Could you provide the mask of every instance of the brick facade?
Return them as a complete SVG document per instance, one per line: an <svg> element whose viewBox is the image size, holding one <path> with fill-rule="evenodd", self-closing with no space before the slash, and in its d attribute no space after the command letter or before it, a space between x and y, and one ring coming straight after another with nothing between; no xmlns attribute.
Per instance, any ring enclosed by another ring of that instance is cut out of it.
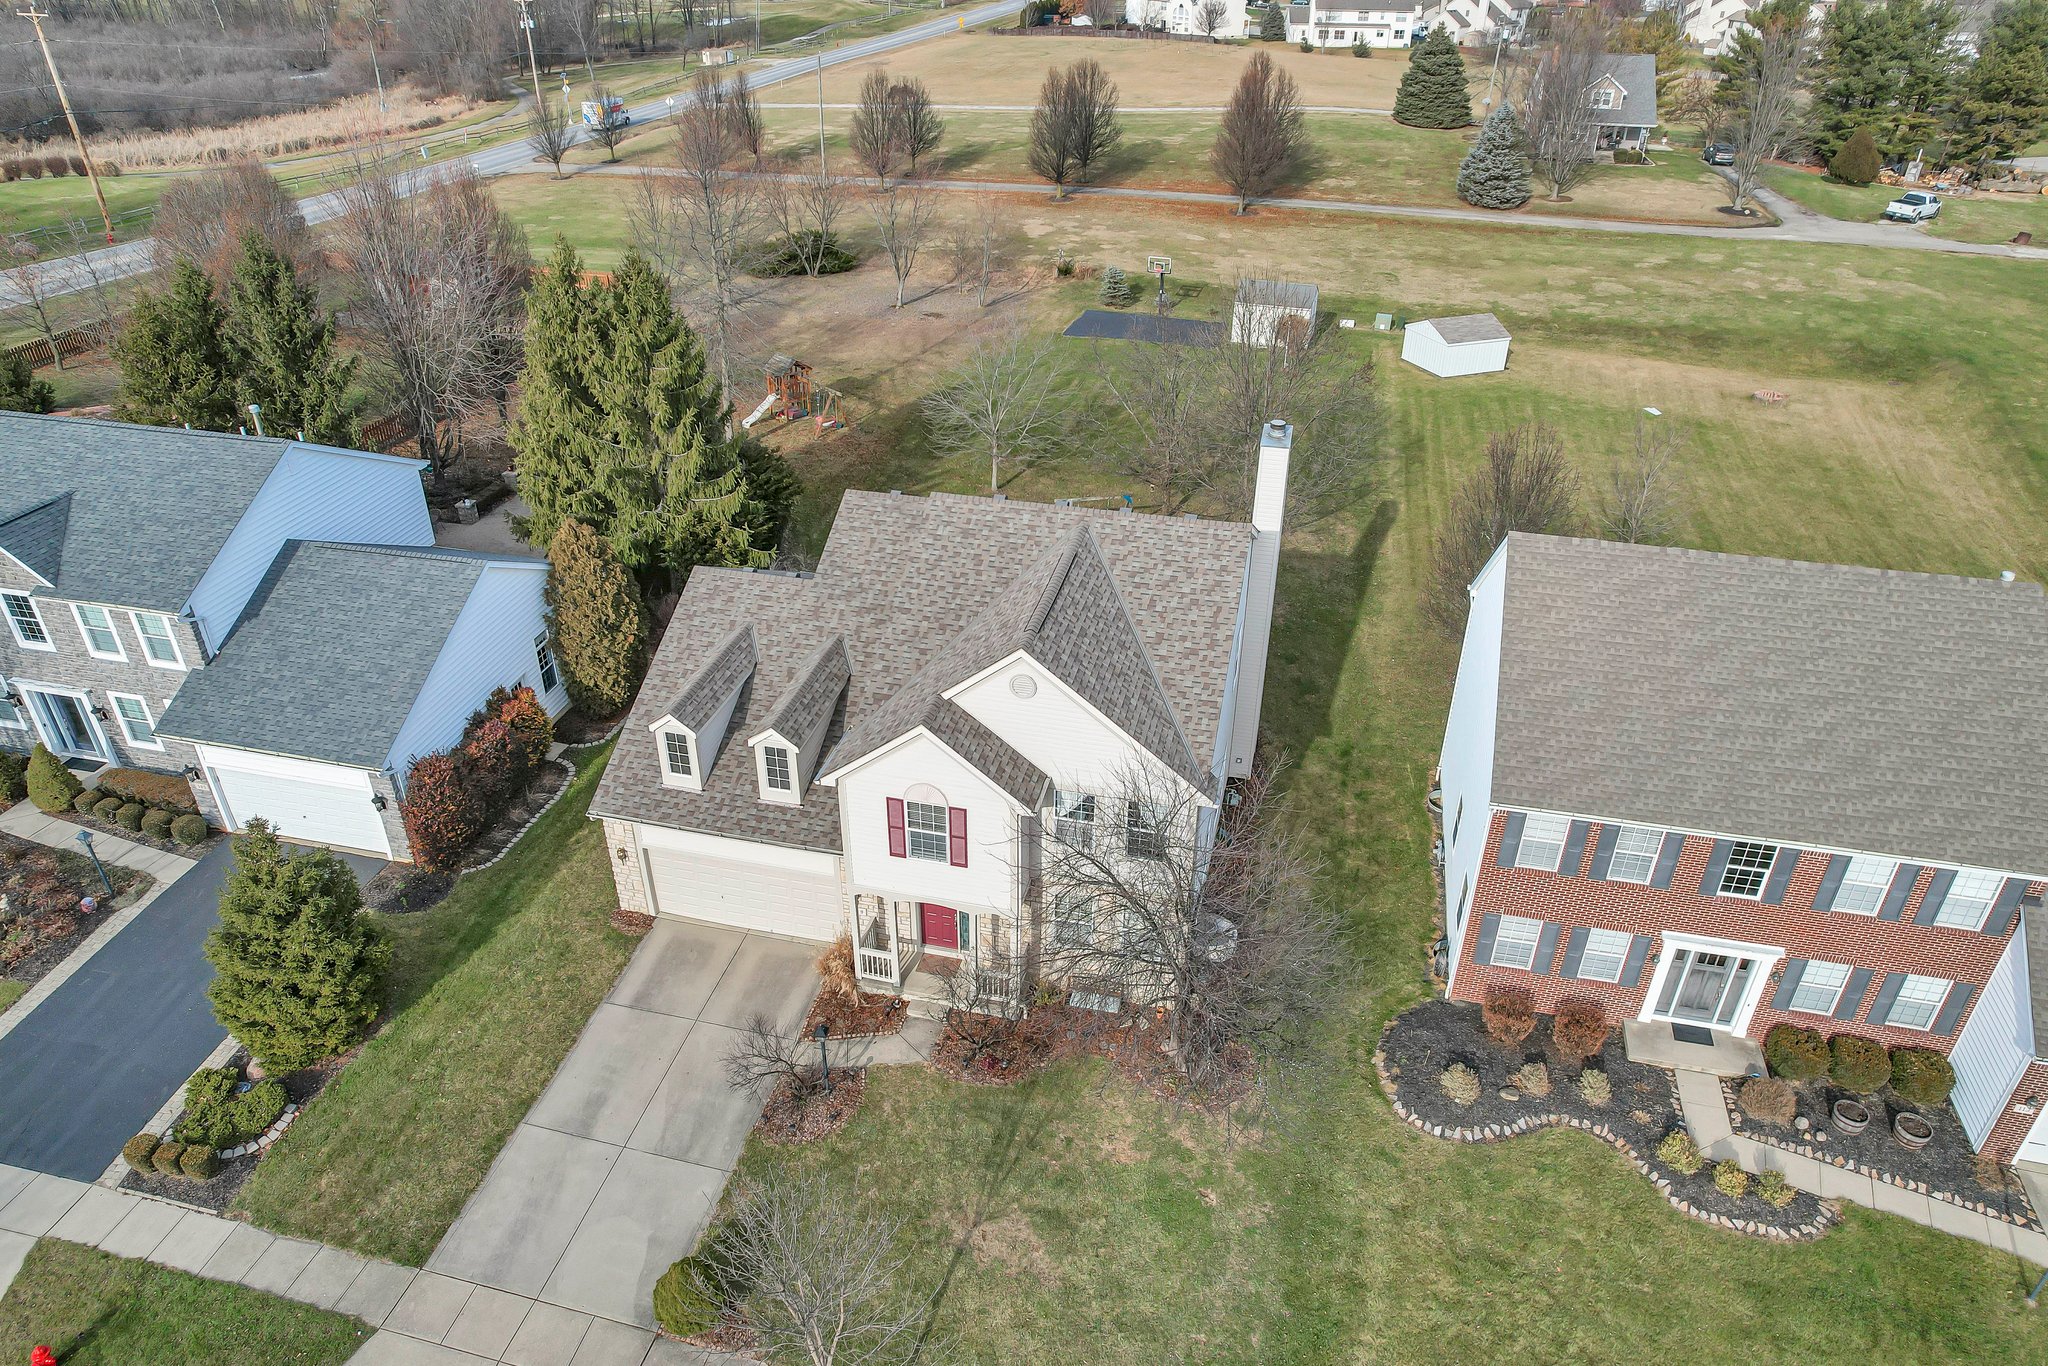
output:
<svg viewBox="0 0 2048 1366"><path fill-rule="evenodd" d="M2031 1129L2043 1105L2048 1103L2048 1062L2037 1060L2030 1065L2014 1088L2010 1102L1980 1149L1981 1153L1998 1161L2009 1163Z"/></svg>

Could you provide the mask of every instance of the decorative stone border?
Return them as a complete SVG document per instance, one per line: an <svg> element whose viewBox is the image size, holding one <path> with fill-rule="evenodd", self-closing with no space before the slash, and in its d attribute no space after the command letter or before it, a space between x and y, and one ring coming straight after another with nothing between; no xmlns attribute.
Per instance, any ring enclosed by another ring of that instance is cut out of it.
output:
<svg viewBox="0 0 2048 1366"><path fill-rule="evenodd" d="M576 775L575 765L559 757L548 760L559 767L565 772L565 780L562 786L517 830L499 853L483 863L461 869L457 876L463 876L489 868L509 855L532 828L563 796L569 789Z"/></svg>
<svg viewBox="0 0 2048 1366"><path fill-rule="evenodd" d="M1988 1203L1964 1199L1959 1195L1933 1187L1925 1182L1900 1178L1883 1170L1805 1143L1784 1140L1768 1135L1746 1122L1740 1111L1730 1079L1722 1078L1721 1085L1723 1102L1736 1134L1758 1144L1803 1156L1823 1164L1855 1173L1896 1189L1911 1192L2024 1229L2041 1230L2043 1226L2039 1218L2020 1217Z"/></svg>
<svg viewBox="0 0 2048 1366"><path fill-rule="evenodd" d="M1477 1126L1445 1126L1423 1119L1400 1100L1396 1079L1388 1073L1383 1039L1394 1023L1391 1019L1382 1032L1382 1043L1373 1053L1373 1062L1383 1091L1395 1113L1412 1127L1433 1137L1461 1143L1494 1142L1547 1128L1560 1127L1587 1132L1618 1150L1659 1192L1673 1208L1690 1217L1725 1229L1780 1242L1809 1242L1825 1234L1839 1219L1838 1206L1832 1201L1820 1200L1820 1216L1806 1224L1784 1227L1751 1220L1736 1219L1698 1208L1673 1190L1671 1184L1626 1141L1603 1124L1556 1112L1527 1114L1509 1123Z"/></svg>
<svg viewBox="0 0 2048 1366"><path fill-rule="evenodd" d="M220 1151L218 1155L222 1160L231 1160L265 1151L290 1127L300 1112L300 1106L294 1102L287 1105L280 1117L259 1137L246 1143Z"/></svg>

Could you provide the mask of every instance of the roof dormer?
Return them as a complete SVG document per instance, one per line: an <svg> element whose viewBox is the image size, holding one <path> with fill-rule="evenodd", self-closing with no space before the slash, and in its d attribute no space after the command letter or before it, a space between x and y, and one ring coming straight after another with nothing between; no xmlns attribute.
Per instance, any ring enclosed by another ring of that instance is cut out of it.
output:
<svg viewBox="0 0 2048 1366"><path fill-rule="evenodd" d="M816 771L829 727L850 679L850 657L842 637L836 635L798 664L783 692L763 718L763 727L747 740L754 752L758 792L762 801L797 806Z"/></svg>
<svg viewBox="0 0 2048 1366"><path fill-rule="evenodd" d="M673 703L648 726L657 747L657 760L663 786L702 792L706 775L717 758L743 690L753 675L757 657L753 627L742 626L728 636L688 681Z"/></svg>

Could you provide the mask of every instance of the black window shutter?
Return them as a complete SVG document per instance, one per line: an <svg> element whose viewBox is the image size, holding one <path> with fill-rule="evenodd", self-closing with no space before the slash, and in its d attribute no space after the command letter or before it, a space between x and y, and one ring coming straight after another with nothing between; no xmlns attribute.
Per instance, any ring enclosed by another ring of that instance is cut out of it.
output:
<svg viewBox="0 0 2048 1366"><path fill-rule="evenodd" d="M1789 881L1798 864L1801 852L1797 847L1781 846L1777 849L1763 892L1762 899L1765 904L1782 905Z"/></svg>
<svg viewBox="0 0 2048 1366"><path fill-rule="evenodd" d="M1773 1009L1788 1010L1798 988L1809 960L1792 958L1787 960L1779 985L1771 1003Z"/></svg>
<svg viewBox="0 0 2048 1366"><path fill-rule="evenodd" d="M1879 918L1896 921L1900 919L1921 869L1919 865L1901 864L1896 870L1879 911Z"/></svg>
<svg viewBox="0 0 2048 1366"><path fill-rule="evenodd" d="M2005 880L1994 902L1984 928L1984 932L1995 937L2004 937L2010 930L2022 896L2028 883L2024 878L2012 877Z"/></svg>
<svg viewBox="0 0 2048 1366"><path fill-rule="evenodd" d="M1509 868L1514 866L1526 817L1524 812L1509 812L1506 816L1496 862L1498 867Z"/></svg>
<svg viewBox="0 0 2048 1366"><path fill-rule="evenodd" d="M1589 823L1582 821L1572 821L1569 826L1558 871L1565 876L1577 877L1580 873L1585 847L1590 830Z"/></svg>
<svg viewBox="0 0 2048 1366"><path fill-rule="evenodd" d="M1632 939L1623 968L1619 985L1632 987L1638 985L1651 940L1650 935L1635 935Z"/></svg>
<svg viewBox="0 0 2048 1366"><path fill-rule="evenodd" d="M1474 962L1484 965L1490 964L1500 916L1496 914L1488 914L1481 918L1477 942L1475 946Z"/></svg>
<svg viewBox="0 0 2048 1366"><path fill-rule="evenodd" d="M1956 875L1955 870L1935 869L1912 923L1923 926L1933 925Z"/></svg>
<svg viewBox="0 0 2048 1366"><path fill-rule="evenodd" d="M1710 897L1718 896L1722 878L1732 851L1732 840L1714 840L1710 856L1700 886L1700 895Z"/></svg>
<svg viewBox="0 0 2048 1366"><path fill-rule="evenodd" d="M1551 970L1561 927L1552 921L1543 925L1530 971L1536 975L1549 975Z"/></svg>
<svg viewBox="0 0 2048 1366"><path fill-rule="evenodd" d="M1567 939L1565 955L1558 974L1563 978L1569 980L1578 979L1580 963L1589 932L1584 926L1572 930Z"/></svg>
<svg viewBox="0 0 2048 1366"><path fill-rule="evenodd" d="M1663 840L1653 875L1651 885L1659 889L1669 889L1676 867L1684 847L1685 837L1677 832L1667 832Z"/></svg>
<svg viewBox="0 0 2048 1366"><path fill-rule="evenodd" d="M1886 974L1879 988L1868 1015L1869 1023L1880 1026L1886 1023L1886 1018L1901 988L1906 975L1902 973Z"/></svg>
<svg viewBox="0 0 2048 1366"><path fill-rule="evenodd" d="M1847 855L1831 855L1814 899L1813 909L1817 911L1827 911L1831 909L1850 860Z"/></svg>
<svg viewBox="0 0 2048 1366"><path fill-rule="evenodd" d="M1975 987L1966 983L1955 983L1951 987L1947 997L1932 1027L1932 1032L1939 1035L1948 1035L1954 1033L1962 1016L1974 994Z"/></svg>
<svg viewBox="0 0 2048 1366"><path fill-rule="evenodd" d="M1603 826L1595 847L1595 852L1589 875L1592 880L1607 880L1620 826L1614 823L1608 823Z"/></svg>
<svg viewBox="0 0 2048 1366"><path fill-rule="evenodd" d="M1846 982L1832 1018L1843 1021L1853 1021L1856 1017L1873 974L1870 968L1857 968L1852 970Z"/></svg>

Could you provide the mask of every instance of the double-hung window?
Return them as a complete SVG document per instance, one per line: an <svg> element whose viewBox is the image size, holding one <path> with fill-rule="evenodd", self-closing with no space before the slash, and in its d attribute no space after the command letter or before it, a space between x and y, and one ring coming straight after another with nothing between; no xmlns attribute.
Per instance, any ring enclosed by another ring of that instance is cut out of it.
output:
<svg viewBox="0 0 2048 1366"><path fill-rule="evenodd" d="M949 860L948 812L945 806L915 801L905 801L905 827L907 853L913 858L942 862Z"/></svg>
<svg viewBox="0 0 2048 1366"><path fill-rule="evenodd" d="M1979 869L1964 869L1958 871L1933 919L1935 925L1973 930L1981 929L2004 880L1999 874Z"/></svg>
<svg viewBox="0 0 2048 1366"><path fill-rule="evenodd" d="M1644 884L1651 882L1664 837L1660 829L1625 825L1618 830L1608 869L1608 880Z"/></svg>
<svg viewBox="0 0 2048 1366"><path fill-rule="evenodd" d="M73 604L73 609L89 654L96 658L125 662L126 655L106 608L87 604Z"/></svg>
<svg viewBox="0 0 2048 1366"><path fill-rule="evenodd" d="M1096 803L1093 795L1058 790L1055 795L1055 835L1062 844L1077 850L1089 850L1093 848Z"/></svg>
<svg viewBox="0 0 2048 1366"><path fill-rule="evenodd" d="M668 731L663 733L664 749L664 760L667 773L672 777L687 778L694 776L688 737L676 731Z"/></svg>
<svg viewBox="0 0 2048 1366"><path fill-rule="evenodd" d="M122 730L128 741L139 748L160 750L164 747L157 738L152 717L145 701L137 696L115 693L109 693L110 700L114 703Z"/></svg>
<svg viewBox="0 0 2048 1366"><path fill-rule="evenodd" d="M28 724L26 711L15 703L4 690L0 690L0 729L26 729Z"/></svg>
<svg viewBox="0 0 2048 1366"><path fill-rule="evenodd" d="M1847 964L1817 961L1808 961L1789 1003L1792 1011L1831 1016L1836 1009L1851 970Z"/></svg>
<svg viewBox="0 0 2048 1366"><path fill-rule="evenodd" d="M182 670L185 666L168 618L161 614L135 611L130 616L142 645L145 659L152 666Z"/></svg>
<svg viewBox="0 0 2048 1366"><path fill-rule="evenodd" d="M10 628L18 644L27 649L51 651L55 648L34 601L27 594L7 593L0 596Z"/></svg>
<svg viewBox="0 0 2048 1366"><path fill-rule="evenodd" d="M1928 976L1910 975L1902 983L1883 1023L1893 1027L1925 1031L1931 1027L1949 991L1951 983L1944 979Z"/></svg>
<svg viewBox="0 0 2048 1366"><path fill-rule="evenodd" d="M1140 801L1126 801L1125 820L1125 850L1131 857L1156 859L1165 857L1166 849L1160 813Z"/></svg>
<svg viewBox="0 0 2048 1366"><path fill-rule="evenodd" d="M1066 890L1055 899L1052 929L1054 947L1061 949L1083 949L1092 945L1096 918L1096 900L1091 894Z"/></svg>
<svg viewBox="0 0 2048 1366"><path fill-rule="evenodd" d="M1499 918L1490 960L1492 965L1529 970L1534 962L1543 925L1542 921L1521 917L1504 915Z"/></svg>
<svg viewBox="0 0 2048 1366"><path fill-rule="evenodd" d="M1515 867L1558 871L1569 822L1566 817L1557 815L1531 814L1526 817L1515 859Z"/></svg>
<svg viewBox="0 0 2048 1366"><path fill-rule="evenodd" d="M1620 978L1632 939L1628 932L1608 929L1593 929L1588 931L1579 962L1578 975L1581 979L1615 982Z"/></svg>
<svg viewBox="0 0 2048 1366"><path fill-rule="evenodd" d="M778 746L764 746L763 751L763 764L766 786L771 791L787 792L792 790L792 773L789 750Z"/></svg>
<svg viewBox="0 0 2048 1366"><path fill-rule="evenodd" d="M558 676L556 663L552 653L547 632L543 631L534 637L534 647L536 659L539 669L543 692L553 692L558 686Z"/></svg>
<svg viewBox="0 0 2048 1366"><path fill-rule="evenodd" d="M1832 904L1831 910L1872 916L1877 913L1896 873L1897 865L1894 860L1871 856L1850 857Z"/></svg>
<svg viewBox="0 0 2048 1366"><path fill-rule="evenodd" d="M1611 87L1601 86L1592 92L1592 107L1596 109L1605 110L1616 107L1615 91Z"/></svg>
<svg viewBox="0 0 2048 1366"><path fill-rule="evenodd" d="M1734 842L1719 884L1718 895L1760 900L1777 852L1777 846L1750 842Z"/></svg>

